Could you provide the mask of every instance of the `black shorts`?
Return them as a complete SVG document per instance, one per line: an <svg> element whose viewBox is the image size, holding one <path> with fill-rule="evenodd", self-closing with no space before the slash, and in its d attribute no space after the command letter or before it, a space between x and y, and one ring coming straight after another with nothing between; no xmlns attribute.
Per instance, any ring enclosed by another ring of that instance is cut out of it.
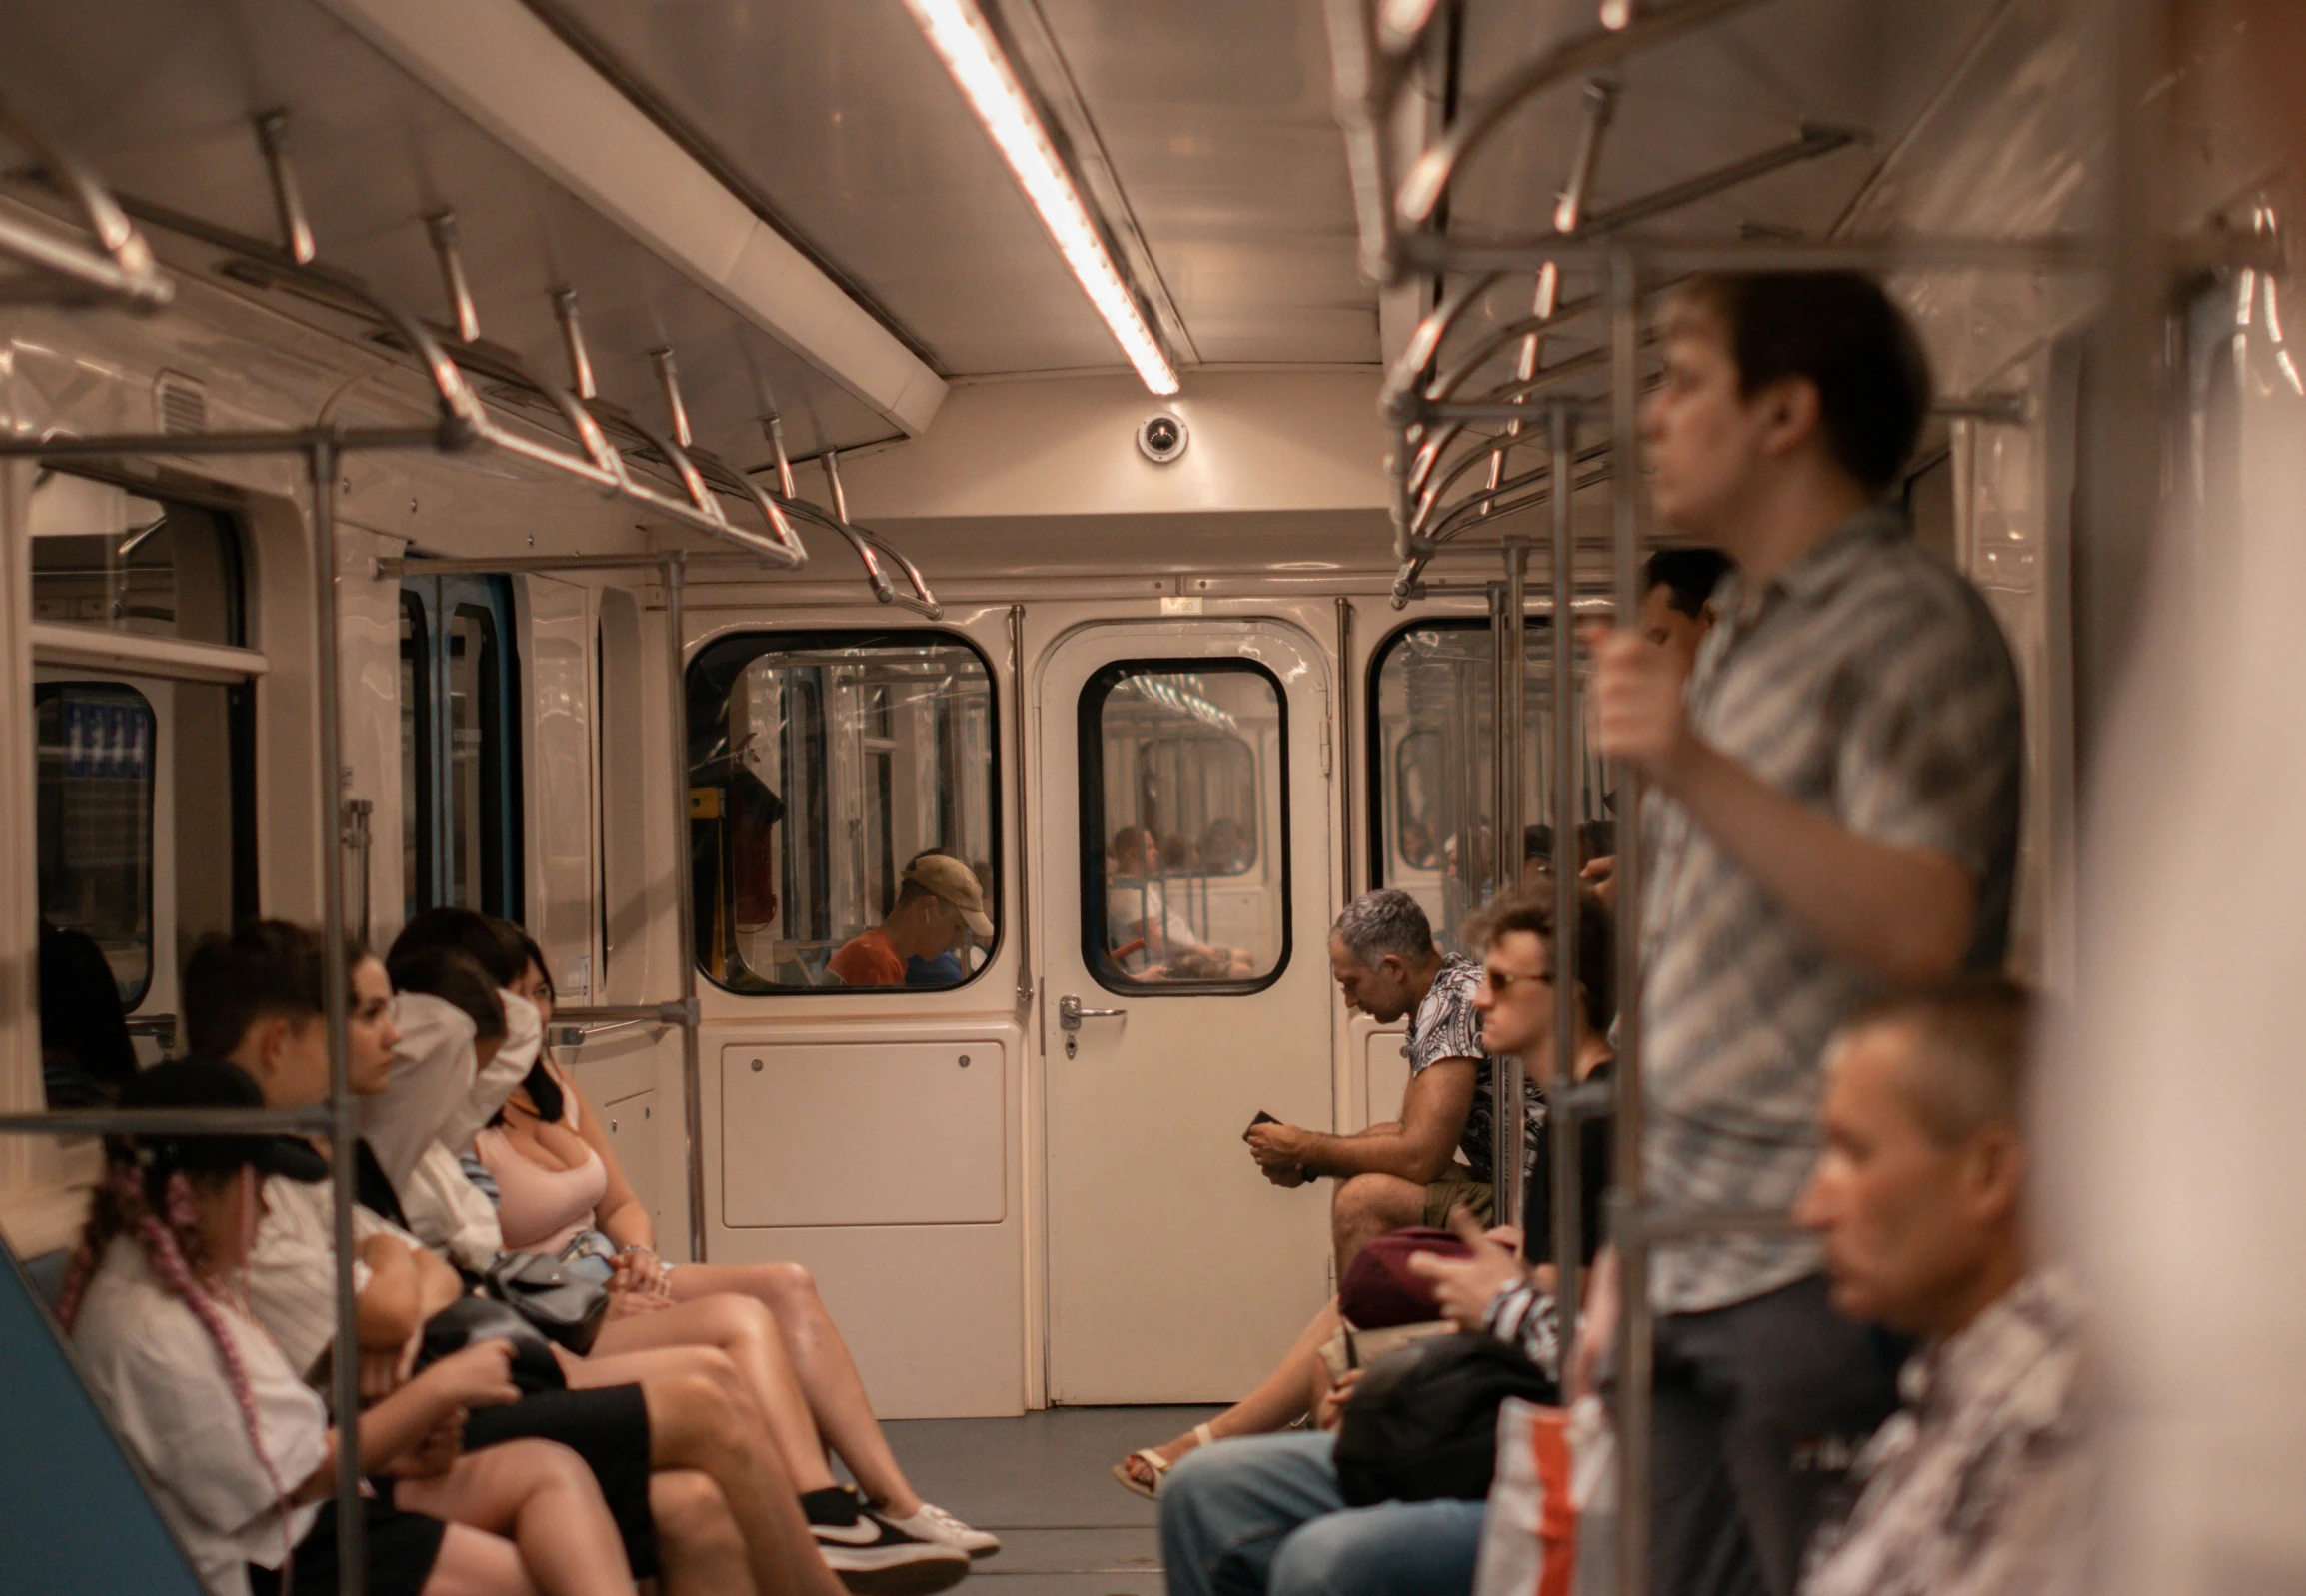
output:
<svg viewBox="0 0 2306 1596"><path fill-rule="evenodd" d="M447 1526L442 1520L394 1506L391 1479L372 1481L378 1495L363 1499L369 1596L419 1596L435 1565ZM251 1563L246 1568L252 1596L336 1596L340 1586L337 1535L337 1501L326 1500L310 1530L295 1549L289 1581L284 1593L280 1571Z"/></svg>
<svg viewBox="0 0 2306 1596"><path fill-rule="evenodd" d="M649 1420L642 1386L633 1384L598 1389L542 1392L508 1405L472 1410L463 1433L465 1450L473 1451L508 1440L530 1438L550 1440L569 1446L590 1466L622 1538L635 1580L655 1578L660 1570L649 1495L651 1470Z"/></svg>

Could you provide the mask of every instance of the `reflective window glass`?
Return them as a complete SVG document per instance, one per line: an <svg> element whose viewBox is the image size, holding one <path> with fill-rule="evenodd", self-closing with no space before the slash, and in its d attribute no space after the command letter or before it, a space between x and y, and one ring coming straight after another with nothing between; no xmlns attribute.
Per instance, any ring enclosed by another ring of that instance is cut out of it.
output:
<svg viewBox="0 0 2306 1596"><path fill-rule="evenodd" d="M399 629L402 792L402 846L404 866L404 917L413 917L423 905L433 870L431 826L425 822L425 798L432 790L433 731L431 685L431 649L423 606L414 593L402 592Z"/></svg>
<svg viewBox="0 0 2306 1596"><path fill-rule="evenodd" d="M1085 955L1101 982L1115 989L1256 988L1276 977L1288 954L1285 701L1271 673L1246 660L1129 661L1105 668L1086 686L1081 703Z"/></svg>
<svg viewBox="0 0 2306 1596"><path fill-rule="evenodd" d="M1496 835L1497 794L1494 749L1495 657L1493 632L1486 620L1425 621L1402 628L1381 645L1372 663L1369 717L1372 831L1384 845L1372 851L1372 885L1403 887L1424 906L1438 939L1454 951L1465 920L1506 880L1533 886L1548 878L1556 857L1551 642L1546 618L1531 617L1524 632L1526 724L1522 741L1524 835L1500 853ZM1612 852L1612 804L1602 761L1585 749L1580 727L1578 763L1571 776L1578 867Z"/></svg>
<svg viewBox="0 0 2306 1596"><path fill-rule="evenodd" d="M977 650L947 633L747 634L720 640L700 652L687 671L692 862L700 967L717 983L736 991L952 987L972 978L990 956L998 936L998 748L991 674Z"/></svg>
<svg viewBox="0 0 2306 1596"><path fill-rule="evenodd" d="M412 576L403 581L399 634L402 739L404 896L408 913L436 906L466 907L517 920L521 915L520 731L512 585L504 577Z"/></svg>
<svg viewBox="0 0 2306 1596"><path fill-rule="evenodd" d="M444 814L449 871L447 903L497 913L503 912L497 887L502 878L506 814L506 748L504 736L503 680L496 615L489 609L460 604L451 612L446 629L448 688L448 782Z"/></svg>
<svg viewBox="0 0 2306 1596"><path fill-rule="evenodd" d="M33 619L230 645L242 643L238 541L233 523L221 513L201 506L157 501L95 478L43 469L37 477L30 501Z"/></svg>
<svg viewBox="0 0 2306 1596"><path fill-rule="evenodd" d="M153 968L154 863L152 839L157 720L145 695L123 684L70 682L38 684L35 689L38 772L38 887L41 917L49 926L91 938L110 967L124 1006L134 1008L151 983Z"/></svg>

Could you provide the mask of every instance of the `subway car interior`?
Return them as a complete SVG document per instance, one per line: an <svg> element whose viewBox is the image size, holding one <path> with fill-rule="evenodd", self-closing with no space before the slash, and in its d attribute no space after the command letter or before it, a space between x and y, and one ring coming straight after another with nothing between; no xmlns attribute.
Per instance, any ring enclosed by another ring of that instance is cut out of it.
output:
<svg viewBox="0 0 2306 1596"><path fill-rule="evenodd" d="M1576 1171L1576 1114L1616 1110L1607 1232L1631 1279L1673 1221L1641 1184L1645 858L1670 799L1596 730L1597 646L1638 625L1653 554L1689 541L1651 504L1645 462L1675 296L1743 273L1862 273L1917 332L1934 387L1886 505L1998 625L2023 723L2006 970L2044 1003L2037 1227L2090 1281L2107 1507L2091 1541L2103 1591L2293 1590L2306 1572L2306 1381L2298 1376L2296 980L2306 734L2294 717L2306 382L2285 340L2306 28L2283 0L86 0L0 7L0 1586L22 1592L247 1590L215 1575L73 1333L75 1246L149 1149L276 1134L348 1149L363 1131L364 969L443 910L525 931L550 1002L485 1001L595 1123L559 1173L599 1165L628 1213L615 1263L820 1300L910 1486L1004 1543L970 1578L1009 1596L1181 1596L1145 1452L1251 1394L1339 1290L1338 1184L1262 1167L1241 1144L1253 1120L1342 1137L1404 1117L1413 1021L1344 999L1331 926L1364 893L1405 891L1447 954L1483 955L1474 916L1503 893L1554 906L1556 970L1578 945L1580 874L1616 883L1614 1084L1545 1091L1553 1157ZM259 919L317 932L327 1090L304 1102L153 1096L152 1070L207 1050L194 955ZM1580 1591L1645 1591L1646 1382L1619 1397L1614 1576L1579 1562ZM348 1156L317 1186L330 1307L349 1336L374 1269L351 1210L373 1202ZM343 1590L394 1589L356 1512L361 1448L308 1455ZM338 1415L370 1401L366 1352L299 1370ZM1529 1143L1496 1137L1497 1220L1519 1221ZM664 1590L768 1590L757 1540L725 1583L665 1563ZM1611 1355L1648 1368L1650 1312L1630 1287ZM892 1498L812 1393L828 1442L885 1517ZM397 951L395 1091L416 1032ZM1551 1204L1553 1257L1583 1245L1568 1200ZM492 1069L468 1004L465 1081ZM1578 1333L1577 1269L1558 1285L1562 1335ZM1500 1054L1494 1101L1538 1079Z"/></svg>

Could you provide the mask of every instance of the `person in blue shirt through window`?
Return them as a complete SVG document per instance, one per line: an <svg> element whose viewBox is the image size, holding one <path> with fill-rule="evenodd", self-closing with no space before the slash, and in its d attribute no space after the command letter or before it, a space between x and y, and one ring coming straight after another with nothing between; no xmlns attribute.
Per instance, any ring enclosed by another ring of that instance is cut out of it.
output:
<svg viewBox="0 0 2306 1596"><path fill-rule="evenodd" d="M947 987L961 985L990 954L993 941L991 936L980 938L972 929L962 944L931 958L910 956L906 965L905 984L910 987ZM994 871L989 861L977 860L969 866L979 883L981 904L991 905L994 900ZM939 851L934 849L916 855L907 863L906 871L909 875L921 862Z"/></svg>

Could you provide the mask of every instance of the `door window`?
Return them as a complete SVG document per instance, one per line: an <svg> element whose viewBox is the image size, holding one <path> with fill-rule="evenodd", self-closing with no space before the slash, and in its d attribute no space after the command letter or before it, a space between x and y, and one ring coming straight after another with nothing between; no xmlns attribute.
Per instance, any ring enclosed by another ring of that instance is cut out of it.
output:
<svg viewBox="0 0 2306 1596"><path fill-rule="evenodd" d="M901 989L950 988L970 981L989 959L998 940L998 746L990 668L974 646L948 633L746 633L719 640L697 654L687 673L692 863L700 970L729 990L759 993L875 986Z"/></svg>
<svg viewBox="0 0 2306 1596"><path fill-rule="evenodd" d="M229 645L243 643L239 538L229 517L205 506L149 498L102 479L43 469L35 482L29 505L34 620Z"/></svg>
<svg viewBox="0 0 2306 1596"><path fill-rule="evenodd" d="M435 905L465 907L516 920L521 917L519 743L515 713L517 668L513 645L511 588L506 578L417 577L405 581L400 628L404 797L403 849L408 915Z"/></svg>
<svg viewBox="0 0 2306 1596"><path fill-rule="evenodd" d="M431 643L423 604L416 594L406 591L401 595L400 621L401 743L404 801L402 808L404 917L412 917L427 901L433 873L432 827L429 818L433 759L432 668Z"/></svg>
<svg viewBox="0 0 2306 1596"><path fill-rule="evenodd" d="M1370 667L1368 746L1381 756L1370 760L1372 830L1372 887L1398 886L1420 900L1441 942L1455 952L1457 931L1493 891L1499 871L1493 739L1495 686L1493 631L1483 619L1415 622L1394 633L1378 650ZM1555 840L1567 828L1578 864L1613 851L1611 798L1603 763L1581 744L1573 785L1575 804L1567 826L1552 811L1554 793L1551 642L1546 619L1531 617L1525 633L1524 835L1504 844L1510 877L1533 885L1565 851Z"/></svg>
<svg viewBox="0 0 2306 1596"><path fill-rule="evenodd" d="M35 689L38 765L38 885L41 917L51 927L91 938L110 967L124 1007L132 1009L142 1000L153 976L154 874L155 715L150 701L134 688L104 682L39 683Z"/></svg>
<svg viewBox="0 0 2306 1596"><path fill-rule="evenodd" d="M1279 684L1266 669L1247 660L1122 661L1100 671L1085 687L1080 706L1084 946L1088 967L1108 989L1164 992L1260 989L1278 976L1288 957L1286 707Z"/></svg>

